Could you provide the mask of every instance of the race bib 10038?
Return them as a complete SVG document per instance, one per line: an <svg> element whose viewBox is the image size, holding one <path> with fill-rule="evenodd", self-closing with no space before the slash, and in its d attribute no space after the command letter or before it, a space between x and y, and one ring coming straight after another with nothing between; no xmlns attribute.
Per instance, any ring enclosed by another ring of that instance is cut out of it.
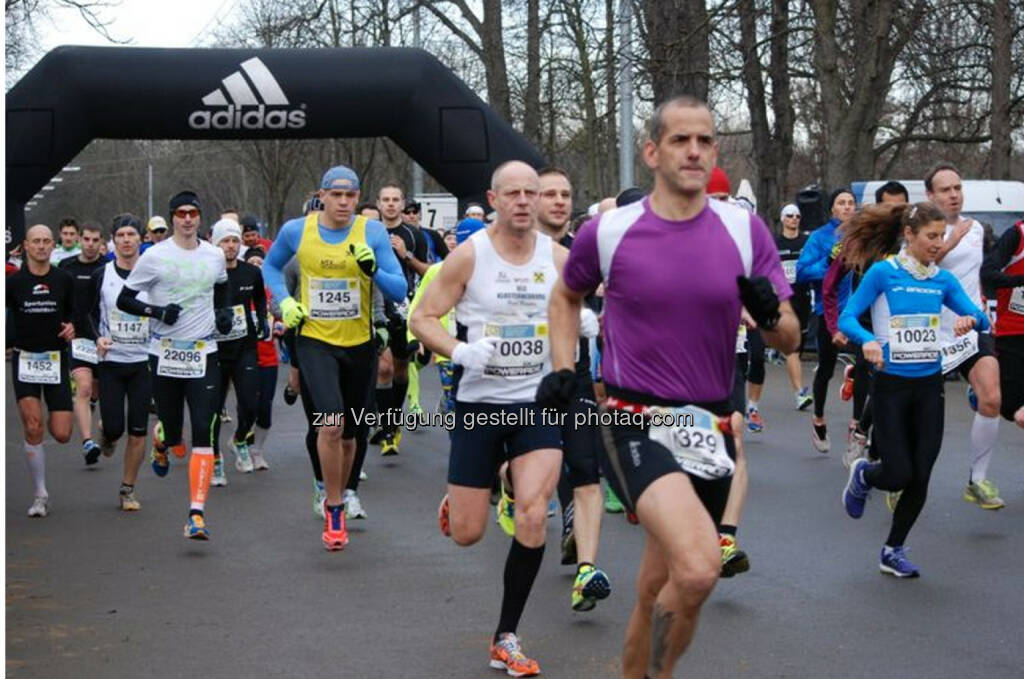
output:
<svg viewBox="0 0 1024 679"><path fill-rule="evenodd" d="M178 340L170 338L161 338L159 347L157 375L169 377L197 379L204 377L206 372L206 357L207 343L203 340Z"/></svg>
<svg viewBox="0 0 1024 679"><path fill-rule="evenodd" d="M59 384L61 380L61 355L59 351L37 353L19 352L18 361L18 380L23 383L46 384Z"/></svg>
<svg viewBox="0 0 1024 679"><path fill-rule="evenodd" d="M484 337L499 337L491 358L484 370L484 376L511 378L524 378L533 376L542 372L549 353L549 336L547 323L525 323L521 324L484 324Z"/></svg>
<svg viewBox="0 0 1024 679"><path fill-rule="evenodd" d="M939 336L940 318L939 314L902 314L891 316L889 326L889 361L894 364L899 364L933 362L939 358L941 347Z"/></svg>
<svg viewBox="0 0 1024 679"><path fill-rule="evenodd" d="M666 447L673 455L684 472L708 480L723 478L732 475L735 469L734 461L729 457L723 435L718 426L718 418L707 410L694 406L687 406L680 408L652 408L649 415L651 420L648 435L650 439Z"/></svg>

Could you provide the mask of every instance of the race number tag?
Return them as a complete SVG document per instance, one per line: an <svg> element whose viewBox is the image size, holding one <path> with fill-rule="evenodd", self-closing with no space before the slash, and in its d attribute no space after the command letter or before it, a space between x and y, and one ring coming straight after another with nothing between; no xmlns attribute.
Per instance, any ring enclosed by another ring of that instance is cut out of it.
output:
<svg viewBox="0 0 1024 679"><path fill-rule="evenodd" d="M739 354L747 352L746 339L747 341L747 326L740 324L736 340L735 353Z"/></svg>
<svg viewBox="0 0 1024 679"><path fill-rule="evenodd" d="M889 327L889 359L891 363L900 364L932 362L939 358L941 351L939 335L940 318L938 314L905 314L891 316Z"/></svg>
<svg viewBox="0 0 1024 679"><path fill-rule="evenodd" d="M310 318L315 320L330 321L351 319L360 317L360 290L357 278L309 278L309 285L310 305L309 303Z"/></svg>
<svg viewBox="0 0 1024 679"><path fill-rule="evenodd" d="M1008 310L1013 313L1024 315L1024 286L1014 287L1011 293L1008 305Z"/></svg>
<svg viewBox="0 0 1024 679"><path fill-rule="evenodd" d="M728 455L724 437L718 426L718 418L707 410L694 406L687 406L680 408L652 408L650 413L651 423L648 434L650 439L666 447L673 455L684 472L708 480L720 479L732 475L735 468L734 462Z"/></svg>
<svg viewBox="0 0 1024 679"><path fill-rule="evenodd" d="M61 380L61 371L60 366L61 356L59 350L50 352L32 353L19 352L18 378L19 382L38 384L59 384Z"/></svg>
<svg viewBox="0 0 1024 679"><path fill-rule="evenodd" d="M231 307L233 315L232 318L232 325L230 331L226 334L222 335L218 334L217 340L231 341L245 337L248 331L247 326L245 309L243 305L239 304Z"/></svg>
<svg viewBox="0 0 1024 679"><path fill-rule="evenodd" d="M942 347L942 372L945 374L955 369L966 360L974 355L979 351L978 340L978 333L972 330L963 336L956 338L950 343Z"/></svg>
<svg viewBox="0 0 1024 679"><path fill-rule="evenodd" d="M484 376L510 378L524 378L541 374L549 352L549 336L547 323L525 323L523 324L484 324L484 337L499 337L491 358L484 370Z"/></svg>
<svg viewBox="0 0 1024 679"><path fill-rule="evenodd" d="M786 260L782 262L783 270L787 281L791 284L796 283L796 270L797 260Z"/></svg>
<svg viewBox="0 0 1024 679"><path fill-rule="evenodd" d="M111 339L115 344L132 345L146 345L149 341L149 318L132 315L115 309L109 312L109 327Z"/></svg>
<svg viewBox="0 0 1024 679"><path fill-rule="evenodd" d="M72 353L72 357L78 360L92 364L96 364L98 361L97 350L95 341L83 338L77 338L72 341L71 349Z"/></svg>
<svg viewBox="0 0 1024 679"><path fill-rule="evenodd" d="M205 376L206 370L206 357L207 343L203 340L177 340L170 338L162 338L159 343L159 350L157 374L161 376L181 378L201 378Z"/></svg>

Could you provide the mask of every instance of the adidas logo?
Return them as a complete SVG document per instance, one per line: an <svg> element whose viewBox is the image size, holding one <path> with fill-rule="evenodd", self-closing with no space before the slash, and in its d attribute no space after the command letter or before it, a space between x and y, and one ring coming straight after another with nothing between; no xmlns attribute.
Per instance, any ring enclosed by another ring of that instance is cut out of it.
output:
<svg viewBox="0 0 1024 679"><path fill-rule="evenodd" d="M241 69L222 79L222 85L202 98L202 104L207 107L225 107L215 111L200 109L192 112L188 117L189 126L194 129L299 129L306 126L306 111L297 109L288 110L289 101L271 72L257 56L239 64Z"/></svg>

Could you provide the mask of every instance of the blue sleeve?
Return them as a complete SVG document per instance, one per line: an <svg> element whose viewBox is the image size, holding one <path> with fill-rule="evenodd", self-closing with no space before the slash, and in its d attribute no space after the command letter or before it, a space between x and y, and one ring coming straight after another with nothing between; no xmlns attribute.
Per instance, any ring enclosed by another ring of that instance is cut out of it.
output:
<svg viewBox="0 0 1024 679"><path fill-rule="evenodd" d="M969 316L975 318L976 322L975 329L981 331L990 330L990 325L987 315L973 303L971 299L967 296L959 282L953 275L947 275L943 304L961 316Z"/></svg>
<svg viewBox="0 0 1024 679"><path fill-rule="evenodd" d="M796 273L796 283L805 283L822 281L826 275L829 263L828 259L829 251L823 247L822 242L824 235L820 229L811 234L798 259Z"/></svg>
<svg viewBox="0 0 1024 679"><path fill-rule="evenodd" d="M378 267L373 279L386 298L394 302L400 302L407 295L408 285L404 274L391 246L390 240L384 227L379 222L371 221L366 224L366 235L367 243L374 251Z"/></svg>
<svg viewBox="0 0 1024 679"><path fill-rule="evenodd" d="M875 341L875 337L862 326L858 320L861 314L868 310L879 295L884 293L885 279L885 270L882 266L891 266L885 261L874 264L863 277L856 291L848 300L840 315L838 322L838 329L854 342L862 346L868 342Z"/></svg>
<svg viewBox="0 0 1024 679"><path fill-rule="evenodd" d="M302 236L304 219L296 219L285 223L279 233L265 259L262 271L265 282L272 294L274 301L279 305L281 301L290 296L287 290L283 273L283 269L296 253Z"/></svg>

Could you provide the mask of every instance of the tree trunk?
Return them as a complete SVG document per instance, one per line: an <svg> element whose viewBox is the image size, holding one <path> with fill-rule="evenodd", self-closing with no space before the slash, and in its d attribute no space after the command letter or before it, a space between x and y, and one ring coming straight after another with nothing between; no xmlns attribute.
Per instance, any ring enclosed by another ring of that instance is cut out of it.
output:
<svg viewBox="0 0 1024 679"><path fill-rule="evenodd" d="M600 132L597 117L596 94L592 66L589 53L589 43L580 6L578 0L565 0L562 5L568 31L576 49L580 80L582 104L585 116L583 134L585 150L586 175L583 189L584 195L601 195L598 179L598 156L602 154L601 145L597 142Z"/></svg>
<svg viewBox="0 0 1024 679"><path fill-rule="evenodd" d="M602 174L602 178L607 177L607 182L602 181L601 195L617 194L619 188L618 163L613 160L618 158L617 111L617 63L615 45L615 31L616 23L615 0L605 0L605 20L606 24L604 52L605 56L605 85L607 93L607 99L604 128L606 145L604 166L608 172ZM630 143L631 139L623 142Z"/></svg>
<svg viewBox="0 0 1024 679"><path fill-rule="evenodd" d="M649 69L655 102L659 103L674 95L685 94L707 101L709 73L709 27L705 0L644 0L642 4L643 19L646 26L646 36Z"/></svg>
<svg viewBox="0 0 1024 679"><path fill-rule="evenodd" d="M527 4L526 85L524 96L524 117L523 128L524 136L532 143L539 145L542 137L540 115L540 90L541 84L539 0L528 0Z"/></svg>
<svg viewBox="0 0 1024 679"><path fill-rule="evenodd" d="M992 76L991 95L992 109L990 122L991 144L989 163L989 176L993 179L1010 179L1011 139L1010 105L1011 81L1013 67L1011 50L1013 34L1016 27L1009 0L993 0L990 17L993 38L992 55Z"/></svg>
<svg viewBox="0 0 1024 679"><path fill-rule="evenodd" d="M484 0L484 13L480 38L484 55L489 105L507 121L512 122L512 116L502 28L502 11L501 0Z"/></svg>

